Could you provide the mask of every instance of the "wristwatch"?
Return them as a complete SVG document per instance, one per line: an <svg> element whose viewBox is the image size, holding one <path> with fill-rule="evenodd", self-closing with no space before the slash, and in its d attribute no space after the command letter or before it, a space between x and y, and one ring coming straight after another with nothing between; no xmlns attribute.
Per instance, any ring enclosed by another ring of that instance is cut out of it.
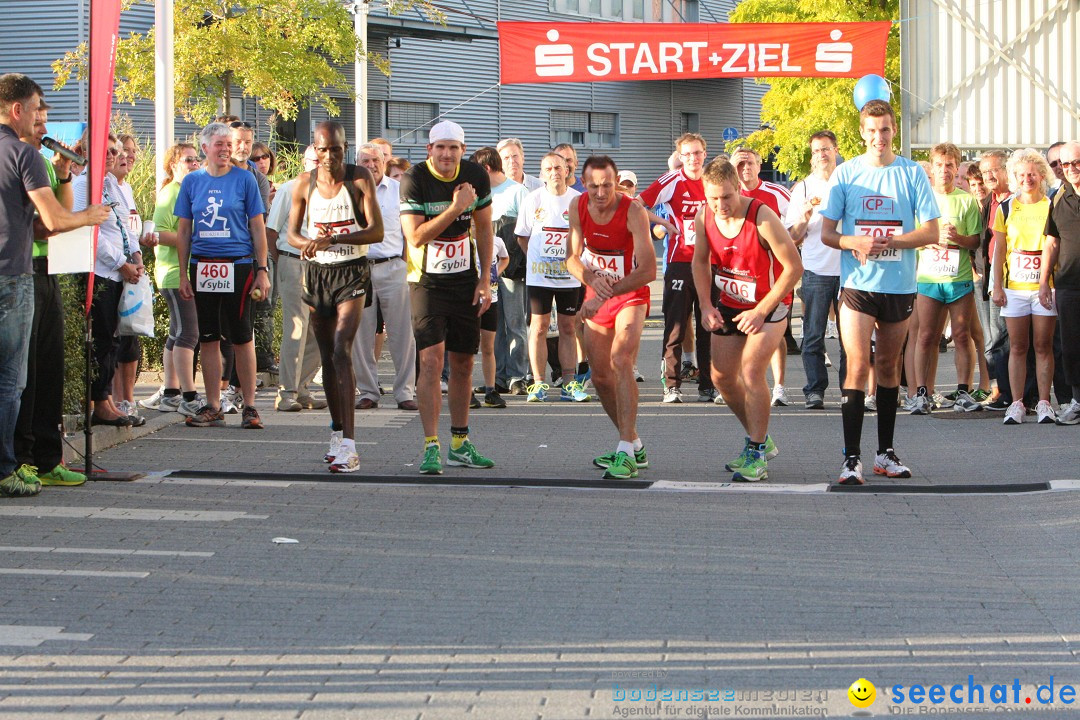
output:
<svg viewBox="0 0 1080 720"><path fill-rule="evenodd" d="M268 266L257 266L255 271L260 271L260 270L268 273Z"/></svg>
<svg viewBox="0 0 1080 720"><path fill-rule="evenodd" d="M57 182L59 184L66 184L71 183L73 178L73 174L69 173L69 174L66 178L62 179L58 179Z"/></svg>

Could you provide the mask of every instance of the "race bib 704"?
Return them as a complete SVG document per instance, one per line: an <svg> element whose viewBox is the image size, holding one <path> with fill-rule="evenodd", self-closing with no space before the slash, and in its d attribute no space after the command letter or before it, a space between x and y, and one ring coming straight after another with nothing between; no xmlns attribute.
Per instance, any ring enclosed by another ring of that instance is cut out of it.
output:
<svg viewBox="0 0 1080 720"><path fill-rule="evenodd" d="M609 254L597 252L587 248L583 250L581 258L584 265L601 277L605 277L613 281L618 281L624 278L626 274L626 259L623 253L619 252Z"/></svg>

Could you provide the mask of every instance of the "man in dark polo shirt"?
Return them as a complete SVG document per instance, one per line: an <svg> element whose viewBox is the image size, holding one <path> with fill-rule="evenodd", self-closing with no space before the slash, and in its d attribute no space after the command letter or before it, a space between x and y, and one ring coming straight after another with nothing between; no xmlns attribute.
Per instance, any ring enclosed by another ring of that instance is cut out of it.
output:
<svg viewBox="0 0 1080 720"><path fill-rule="evenodd" d="M0 495L17 497L37 494L42 486L34 468L27 465L17 466L14 451L14 433L26 376L26 363L34 309L34 290L32 261L33 220L35 207L46 229L54 233L103 222L110 213L103 205L96 205L74 214L64 209L53 193L43 158L33 147L21 141L19 137L32 135L37 117L46 108L41 87L26 75L10 73L0 76Z"/></svg>
<svg viewBox="0 0 1080 720"><path fill-rule="evenodd" d="M1062 361L1066 382L1071 385L1073 397L1070 403L1059 412L1057 419L1058 425L1074 425L1080 423L1080 142L1073 141L1060 146L1058 158L1064 177L1064 183L1055 194L1044 233L1046 237L1042 258L1042 267L1052 272L1043 272L1040 284L1040 302L1049 309L1057 302ZM1053 291L1050 285L1050 274L1053 278Z"/></svg>
<svg viewBox="0 0 1080 720"><path fill-rule="evenodd" d="M43 486L78 486L86 481L86 475L67 469L63 464L63 440L60 429L63 411L64 375L64 317L59 276L48 274L48 233L40 223L35 223L33 250L34 313L26 367L26 385L23 391L15 434L16 464L38 468L37 475ZM45 163L53 193L64 208L69 211L73 205L71 161L54 152L51 163ZM20 138L33 148L40 150L42 138L46 135L46 112L44 107L38 116L31 134Z"/></svg>

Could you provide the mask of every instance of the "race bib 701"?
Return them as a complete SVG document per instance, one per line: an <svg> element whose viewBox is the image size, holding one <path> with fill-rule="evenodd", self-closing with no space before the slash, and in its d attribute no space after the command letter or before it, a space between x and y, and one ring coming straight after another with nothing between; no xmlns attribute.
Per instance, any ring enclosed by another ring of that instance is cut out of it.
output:
<svg viewBox="0 0 1080 720"><path fill-rule="evenodd" d="M447 274L456 273L468 270L472 267L472 249L469 236L465 235L457 238L449 239L440 238L432 241L427 245L426 252L425 272L429 274Z"/></svg>

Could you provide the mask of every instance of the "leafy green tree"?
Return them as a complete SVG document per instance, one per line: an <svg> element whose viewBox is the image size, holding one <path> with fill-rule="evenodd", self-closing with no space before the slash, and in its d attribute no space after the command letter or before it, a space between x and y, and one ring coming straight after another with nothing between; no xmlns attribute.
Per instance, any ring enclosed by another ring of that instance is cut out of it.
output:
<svg viewBox="0 0 1080 720"><path fill-rule="evenodd" d="M258 97L262 104L286 119L295 119L298 109L312 101L324 105L332 116L340 111L330 91L353 93L352 78L339 68L351 65L358 52L363 52L369 63L389 75L388 59L364 49L353 31L353 16L341 0L176 0L174 7L174 77L177 112L201 125L227 106L233 85L240 88L244 96ZM143 34L132 33L117 45L116 101L131 102L155 97L154 52L156 27ZM83 80L87 71L87 47L85 43L53 63L56 90L64 86L74 72ZM392 14L416 7L422 9L433 22L443 22L443 15L425 0L396 0L387 5ZM154 5L154 0L124 0L125 11L136 2Z"/></svg>
<svg viewBox="0 0 1080 720"><path fill-rule="evenodd" d="M865 149L858 132L858 117L851 97L857 80L844 78L769 78L770 89L762 98L761 128L744 139L729 143L729 150L740 144L749 144L767 158L778 145L774 162L775 167L795 178L805 177L810 171L809 136L819 130L830 129L837 135L840 152L848 158L858 155ZM898 0L743 0L730 15L730 21L743 23L895 21L899 18ZM894 25L889 35L884 76L894 88L892 101L899 117L899 100L900 50L898 25Z"/></svg>

